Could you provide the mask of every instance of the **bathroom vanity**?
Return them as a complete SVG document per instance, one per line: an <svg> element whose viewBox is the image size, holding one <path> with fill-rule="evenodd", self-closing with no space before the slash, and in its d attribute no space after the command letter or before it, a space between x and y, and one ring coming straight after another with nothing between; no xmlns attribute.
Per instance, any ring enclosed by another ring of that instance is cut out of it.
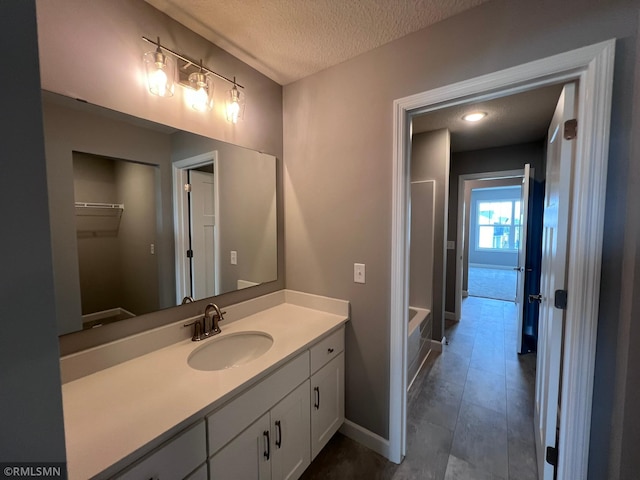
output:
<svg viewBox="0 0 640 480"><path fill-rule="evenodd" d="M200 342L191 342L189 328L182 327L189 319L141 335L62 359L63 375L73 379L82 364L103 364L105 355L114 364L126 344L130 349L142 348L131 343L148 344L162 338L165 343L175 335L184 338L145 354L74 379L62 385L69 478L178 479L298 478L344 421L344 325L348 318L348 302L284 290L227 308L226 320L220 323L222 334ZM258 337L272 341L268 349L253 350ZM193 361L196 355L201 356L205 350L212 360L211 364ZM227 363L216 356L217 351L232 359ZM234 353L239 349L247 349L245 356Z"/></svg>

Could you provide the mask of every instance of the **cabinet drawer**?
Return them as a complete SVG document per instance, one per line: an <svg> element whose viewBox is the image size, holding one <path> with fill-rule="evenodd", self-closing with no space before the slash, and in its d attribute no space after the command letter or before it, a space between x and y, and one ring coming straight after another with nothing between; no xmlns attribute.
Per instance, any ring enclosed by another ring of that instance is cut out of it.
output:
<svg viewBox="0 0 640 480"><path fill-rule="evenodd" d="M209 445L209 455L213 455L221 448L268 410L309 377L309 352L305 351L272 374L207 417L207 422Z"/></svg>
<svg viewBox="0 0 640 480"><path fill-rule="evenodd" d="M193 427L171 439L135 464L129 469L115 477L120 480L159 479L183 479L206 461L206 434L204 420Z"/></svg>
<svg viewBox="0 0 640 480"><path fill-rule="evenodd" d="M315 373L320 368L335 357L344 350L344 326L338 330L310 348L311 362L311 374Z"/></svg>

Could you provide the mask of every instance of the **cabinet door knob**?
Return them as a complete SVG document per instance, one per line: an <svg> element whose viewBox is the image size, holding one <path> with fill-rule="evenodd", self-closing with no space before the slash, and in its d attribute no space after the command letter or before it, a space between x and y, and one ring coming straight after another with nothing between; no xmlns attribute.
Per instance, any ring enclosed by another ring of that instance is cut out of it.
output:
<svg viewBox="0 0 640 480"><path fill-rule="evenodd" d="M314 387L314 396L315 394L314 407L315 409L319 409L320 407L320 394L319 387Z"/></svg>
<svg viewBox="0 0 640 480"><path fill-rule="evenodd" d="M328 348L328 353L333 353L334 351L334 349L332 348Z"/></svg>

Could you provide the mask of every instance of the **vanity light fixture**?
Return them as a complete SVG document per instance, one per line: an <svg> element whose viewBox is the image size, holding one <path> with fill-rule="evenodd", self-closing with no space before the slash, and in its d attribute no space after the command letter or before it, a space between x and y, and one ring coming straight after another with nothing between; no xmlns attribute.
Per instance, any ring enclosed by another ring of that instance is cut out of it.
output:
<svg viewBox="0 0 640 480"><path fill-rule="evenodd" d="M160 46L160 39L158 37L156 50L145 53L143 58L147 79L148 87L151 94L163 97L170 97L174 95L175 79L175 64L174 60L163 53Z"/></svg>
<svg viewBox="0 0 640 480"><path fill-rule="evenodd" d="M473 112L463 116L462 119L468 122L476 122L481 120L487 116L487 112Z"/></svg>
<svg viewBox="0 0 640 480"><path fill-rule="evenodd" d="M232 89L227 92L227 101L226 110L227 120L235 124L238 120L242 120L244 116L245 104L245 95L243 91L238 90L234 76L234 84Z"/></svg>
<svg viewBox="0 0 640 480"><path fill-rule="evenodd" d="M202 61L200 61L200 70L189 75L188 79L191 89L187 92L190 105L196 110L201 111L205 111L210 110L213 106L213 93L214 87L212 79L202 71Z"/></svg>
<svg viewBox="0 0 640 480"><path fill-rule="evenodd" d="M202 64L202 60L197 62L162 45L159 38L155 41L143 36L143 40L156 46L156 50L145 54L144 59L149 89L152 94L163 96L173 96L173 81L176 69L169 71L169 65L177 64L178 80L181 85L187 88L187 102L195 109L199 111L211 110L213 106L213 92L214 88L213 77L223 80L234 86L228 93L227 106L227 119L234 123L243 118L245 105L245 99L244 92L237 90L245 88L234 79L230 79L213 71ZM166 73L164 78L161 73ZM163 83L165 78L167 83Z"/></svg>

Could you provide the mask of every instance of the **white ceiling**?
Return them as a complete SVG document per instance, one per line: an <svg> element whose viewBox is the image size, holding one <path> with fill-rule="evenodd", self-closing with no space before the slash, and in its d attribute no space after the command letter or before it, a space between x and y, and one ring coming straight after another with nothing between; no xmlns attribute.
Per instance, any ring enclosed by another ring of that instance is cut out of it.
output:
<svg viewBox="0 0 640 480"><path fill-rule="evenodd" d="M150 4L280 84L285 85L339 63L480 4L488 0L145 0Z"/></svg>

